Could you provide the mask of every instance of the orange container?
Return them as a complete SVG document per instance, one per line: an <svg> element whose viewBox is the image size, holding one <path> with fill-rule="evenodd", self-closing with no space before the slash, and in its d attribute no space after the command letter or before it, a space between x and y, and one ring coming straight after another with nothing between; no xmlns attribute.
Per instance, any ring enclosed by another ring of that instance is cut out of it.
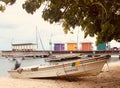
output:
<svg viewBox="0 0 120 88"><path fill-rule="evenodd" d="M83 42L81 43L82 49L82 51L88 51L92 50L92 43L90 42Z"/></svg>
<svg viewBox="0 0 120 88"><path fill-rule="evenodd" d="M71 51L77 50L77 43L67 43L67 50L73 50Z"/></svg>

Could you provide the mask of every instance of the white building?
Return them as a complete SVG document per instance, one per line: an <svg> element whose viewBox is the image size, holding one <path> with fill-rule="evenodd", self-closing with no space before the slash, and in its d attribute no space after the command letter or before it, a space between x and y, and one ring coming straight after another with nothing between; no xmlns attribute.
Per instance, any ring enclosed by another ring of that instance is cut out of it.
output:
<svg viewBox="0 0 120 88"><path fill-rule="evenodd" d="M12 50L15 51L32 51L36 50L37 46L36 44L32 43L22 43L20 44L12 44Z"/></svg>

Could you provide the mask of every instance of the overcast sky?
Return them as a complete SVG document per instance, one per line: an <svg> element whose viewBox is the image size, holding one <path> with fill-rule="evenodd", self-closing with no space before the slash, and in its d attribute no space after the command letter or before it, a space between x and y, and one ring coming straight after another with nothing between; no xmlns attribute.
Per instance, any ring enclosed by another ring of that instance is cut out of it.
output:
<svg viewBox="0 0 120 88"><path fill-rule="evenodd" d="M93 46L95 47L95 38L86 37L88 38L84 39L84 34L81 30L80 32L80 27L77 27L73 34L64 34L63 30L60 24L49 24L49 23L44 21L41 16L42 12L42 8L38 10L34 13L34 15L29 14L24 10L22 8L21 0L17 0L17 1L14 5L10 6L7 6L7 7L4 13L0 12L0 50L11 50L11 44L14 43L35 43L36 41L36 26L39 33L39 34L43 42L45 50L49 50L50 48L49 42L50 40L51 39L53 43L57 43L63 42L61 43L72 42L77 42L77 35L79 38L79 43L81 42L88 41L93 42ZM120 44L117 43L113 41L111 44L112 47L115 46L119 47ZM39 49L42 49L40 43L39 45Z"/></svg>

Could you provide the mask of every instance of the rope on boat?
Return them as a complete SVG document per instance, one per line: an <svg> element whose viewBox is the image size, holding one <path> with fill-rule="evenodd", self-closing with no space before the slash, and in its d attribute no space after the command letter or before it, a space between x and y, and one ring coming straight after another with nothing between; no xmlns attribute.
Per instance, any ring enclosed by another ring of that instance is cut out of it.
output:
<svg viewBox="0 0 120 88"><path fill-rule="evenodd" d="M65 75L66 79L67 80L72 81L68 76L65 70L65 67L63 63L63 66L64 70L66 77Z"/></svg>
<svg viewBox="0 0 120 88"><path fill-rule="evenodd" d="M22 73L23 69L18 69L17 71L20 75Z"/></svg>
<svg viewBox="0 0 120 88"><path fill-rule="evenodd" d="M110 70L110 68L107 61L106 62L108 70L109 72Z"/></svg>
<svg viewBox="0 0 120 88"><path fill-rule="evenodd" d="M85 68L82 62L82 66L85 73L86 72Z"/></svg>
<svg viewBox="0 0 120 88"><path fill-rule="evenodd" d="M67 73L66 73L64 64L62 65L66 76L67 78ZM56 74L59 78L60 76L60 74L59 76L60 72L56 72Z"/></svg>
<svg viewBox="0 0 120 88"><path fill-rule="evenodd" d="M66 74L64 63L63 65L64 71L67 78L67 72Z"/></svg>

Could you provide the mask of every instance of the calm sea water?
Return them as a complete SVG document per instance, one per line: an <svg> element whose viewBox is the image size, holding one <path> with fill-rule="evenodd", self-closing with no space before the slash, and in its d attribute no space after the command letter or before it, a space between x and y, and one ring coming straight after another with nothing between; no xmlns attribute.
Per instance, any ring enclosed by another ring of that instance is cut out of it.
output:
<svg viewBox="0 0 120 88"><path fill-rule="evenodd" d="M8 72L7 71L14 68L15 63L16 62L11 59L13 58L8 58L0 57L0 77L3 76L9 76ZM22 67L27 66L36 65L40 65L49 64L49 63L44 61L44 59L40 58L33 59L31 58L27 58L27 59L20 61L22 62L21 66L24 66ZM118 61L119 60L118 56L115 55L111 57L109 61L110 62Z"/></svg>
<svg viewBox="0 0 120 88"><path fill-rule="evenodd" d="M8 58L0 57L0 76L9 76L8 72L7 71L14 68L15 64L15 60L11 59L13 58ZM49 63L44 61L44 59L40 58L32 59L34 58L25 58L25 60L21 60L21 67L28 66L36 65L40 65L49 64ZM22 58L17 58L20 59Z"/></svg>

